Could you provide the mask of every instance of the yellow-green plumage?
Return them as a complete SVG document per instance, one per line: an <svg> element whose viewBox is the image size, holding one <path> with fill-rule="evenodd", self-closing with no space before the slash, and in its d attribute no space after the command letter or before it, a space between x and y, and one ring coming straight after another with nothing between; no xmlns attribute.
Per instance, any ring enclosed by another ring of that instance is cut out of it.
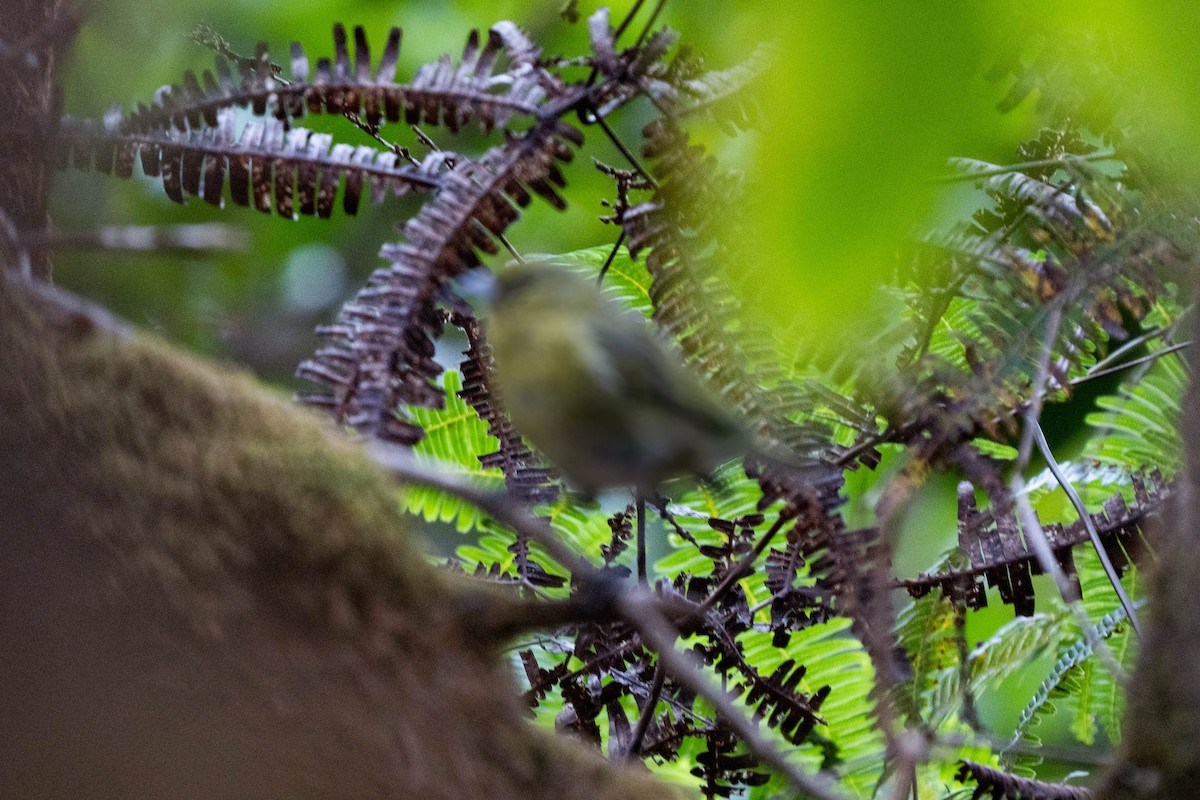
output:
<svg viewBox="0 0 1200 800"><path fill-rule="evenodd" d="M493 384L515 427L580 489L589 493L614 486L629 486L648 493L666 480L688 474L703 475L725 460L745 452L751 439L740 423L710 397L697 380L647 327L643 319L602 294L591 281L558 266L538 262L510 268L497 275L494 304L486 326L494 358Z"/></svg>

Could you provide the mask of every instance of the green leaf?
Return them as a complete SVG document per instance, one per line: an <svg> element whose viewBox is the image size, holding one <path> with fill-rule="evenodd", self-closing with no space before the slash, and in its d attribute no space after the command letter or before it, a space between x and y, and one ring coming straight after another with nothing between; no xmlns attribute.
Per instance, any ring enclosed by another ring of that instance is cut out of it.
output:
<svg viewBox="0 0 1200 800"><path fill-rule="evenodd" d="M1120 719L1124 705L1124 690L1105 664L1101 663L1072 617L1068 621L1073 636L1059 652L1059 657L1050 673L1021 713L1012 743L1023 740L1027 745L1039 740L1033 731L1053 714L1070 714L1070 730L1081 743L1094 743L1097 718L1112 742L1119 741ZM1096 620L1094 629L1125 670L1131 669L1136 652L1136 637L1094 551L1083 547L1075 558L1083 594L1083 606L1090 619ZM1134 599L1138 595L1139 571L1131 565L1123 579L1126 589Z"/></svg>
<svg viewBox="0 0 1200 800"><path fill-rule="evenodd" d="M1169 476L1178 470L1182 457L1179 430L1180 406L1187 383L1187 374L1177 355L1168 355L1159 359L1136 384L1121 386L1118 395L1099 398L1096 404L1103 410L1088 415L1086 420L1096 431L1085 451L1086 457L1129 469L1158 468Z"/></svg>
<svg viewBox="0 0 1200 800"><path fill-rule="evenodd" d="M462 385L458 371L451 370L444 373L440 382L446 396L445 409L432 409L413 406L407 407L410 418L425 430L426 437L413 448L417 462L436 466L441 472L476 481L480 488L490 492L504 489L503 473L498 469L484 469L479 462L479 456L497 451L499 442L487 433L487 426L470 406L457 395ZM453 522L458 532L465 532L478 526L482 518L481 512L474 506L458 498L433 489L409 486L405 488L403 496L406 509L421 516L428 521Z"/></svg>
<svg viewBox="0 0 1200 800"><path fill-rule="evenodd" d="M605 273L603 288L629 308L634 309L649 317L653 310L650 294L651 277L643 263L633 260L623 245L618 250ZM542 258L566 265L577 271L590 277L597 278L613 248L608 244L551 256L534 255L526 258L533 259Z"/></svg>

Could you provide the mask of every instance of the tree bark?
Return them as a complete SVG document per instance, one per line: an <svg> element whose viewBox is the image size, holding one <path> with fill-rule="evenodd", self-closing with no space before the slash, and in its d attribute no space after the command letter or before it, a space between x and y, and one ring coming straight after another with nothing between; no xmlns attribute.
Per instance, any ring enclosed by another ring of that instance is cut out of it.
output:
<svg viewBox="0 0 1200 800"><path fill-rule="evenodd" d="M0 245L14 252L14 240L29 232L43 231L47 224L47 204L52 152L45 144L52 140L56 110L54 106L54 83L59 49L70 39L75 23L73 13L63 0L0 0L0 19L5 20L0 33L0 119L8 130L4 134L0 162ZM45 279L50 276L50 260L45 252L28 254L27 264L34 276Z"/></svg>

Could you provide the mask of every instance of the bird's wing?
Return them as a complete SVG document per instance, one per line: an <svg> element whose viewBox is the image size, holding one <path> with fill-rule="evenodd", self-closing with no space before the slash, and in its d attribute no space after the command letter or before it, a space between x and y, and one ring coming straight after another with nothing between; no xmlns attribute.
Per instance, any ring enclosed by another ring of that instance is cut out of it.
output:
<svg viewBox="0 0 1200 800"><path fill-rule="evenodd" d="M734 434L741 430L736 421L713 401L695 377L674 358L665 345L651 334L640 319L623 318L618 321L606 319L594 326L594 334L601 350L613 360L608 371L620 382L613 393L634 403L647 404L694 424L709 432L719 434Z"/></svg>

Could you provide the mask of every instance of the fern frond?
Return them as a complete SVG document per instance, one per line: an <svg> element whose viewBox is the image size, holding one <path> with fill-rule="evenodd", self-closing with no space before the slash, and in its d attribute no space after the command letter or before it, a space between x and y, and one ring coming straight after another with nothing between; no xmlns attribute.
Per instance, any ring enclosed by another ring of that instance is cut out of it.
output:
<svg viewBox="0 0 1200 800"><path fill-rule="evenodd" d="M395 153L334 143L331 135L298 128L287 130L276 120L251 121L236 135L234 113L223 109L213 127L182 132L172 128L127 133L86 121L64 120L60 139L64 162L68 157L77 169L94 168L121 178L131 178L136 161L146 176L160 176L165 193L174 203L185 203L185 194L200 197L212 205L221 205L227 176L231 202L289 218L296 214L330 217L342 181L343 211L355 215L365 188L376 204L389 195L440 188L445 154L431 153L419 167L399 163Z"/></svg>
<svg viewBox="0 0 1200 800"><path fill-rule="evenodd" d="M799 687L809 691L822 686L831 687L821 706L821 714L827 723L816 728L807 746L818 750L825 765L844 777L859 775L877 776L882 764L883 738L872 713L864 707L874 688L873 667L859 640L849 634L851 623L847 618L840 618L796 632L782 652L767 634L750 633L744 636L747 658L766 669L774 669L784 657L805 665L806 675Z"/></svg>
<svg viewBox="0 0 1200 800"><path fill-rule="evenodd" d="M985 641L973 648L969 654L971 691L976 696L994 688L1003 681L1026 667L1035 659L1048 652L1054 652L1064 640L1073 637L1073 631L1067 614L1060 612L1053 614L1038 614L1032 617L1018 617L1003 626ZM956 663L929 678L922 700L928 717L936 727L957 712L962 700L962 690L958 668Z"/></svg>
<svg viewBox="0 0 1200 800"><path fill-rule="evenodd" d="M403 119L407 124L444 125L453 131L475 121L485 133L508 124L514 115L534 118L548 91L561 86L536 64L537 48L512 22L499 22L490 29L481 48L479 33L473 30L456 65L448 55L420 69L408 85L394 82L402 35L400 28L392 27L378 68L372 73L370 49L362 26L354 28L354 56L352 64L345 27L338 23L333 27L334 57L318 59L315 72L310 81L308 57L299 42L291 45L291 79L283 81L270 66L270 57L265 42L258 45L255 69L240 69L237 77L224 57L216 58L216 75L206 70L200 79L192 72L185 73L182 85L161 88L150 106L141 105L121 121L122 132L147 132L171 128L183 132L216 125L220 109L250 107L257 116L268 112L285 124L308 113L356 114L372 126ZM508 66L497 73L500 53L507 55Z"/></svg>
<svg viewBox="0 0 1200 800"><path fill-rule="evenodd" d="M1080 742L1092 744L1098 719L1115 742L1119 740L1119 721L1124 704L1124 688L1108 669L1095 659L1090 637L1071 624L1072 642L1062 650L1051 672L1022 711L1005 756L1005 763L1014 762L1013 748L1022 738L1029 742L1033 728L1051 713L1070 713L1072 718L1071 730ZM1106 642L1117 661L1124 668L1131 669L1138 642L1103 569L1093 552L1078 559L1085 600L1084 606L1088 616L1096 621L1092 627L1095 635ZM1136 595L1138 571L1131 569L1123 581L1131 595Z"/></svg>
<svg viewBox="0 0 1200 800"><path fill-rule="evenodd" d="M566 496L561 496L544 511L539 511L540 515L546 516L557 535L577 552L592 554L597 553L612 539L613 531L610 525L611 518L601 513L596 513L599 509L584 506Z"/></svg>
<svg viewBox="0 0 1200 800"><path fill-rule="evenodd" d="M463 330L468 339L468 346L462 366L463 384L460 395L486 424L488 433L497 440L498 450L476 450L479 463L484 467L497 467L504 473L506 490L532 503L552 502L558 494L555 471L541 463L512 425L489 385L489 374L491 367L491 353L478 320L461 313L451 314L451 320Z"/></svg>
<svg viewBox="0 0 1200 800"><path fill-rule="evenodd" d="M960 549L970 563L970 567L956 567L896 583L917 598L937 588L945 595L966 590L964 596L969 608L980 608L987 601L981 580L999 588L1003 601L1013 604L1018 614L1027 615L1033 612L1032 574L1040 571L1034 555L1019 535L1019 526L1011 510L997 515L996 509L976 510L972 495L964 506L960 497ZM1169 489L1166 483L1157 471L1147 478L1133 475L1134 500L1128 504L1120 491L1111 495L1092 519L1108 554L1118 571L1124 571L1133 554L1143 551L1142 530L1148 518L1160 510ZM1068 525L1049 524L1042 526L1052 550L1067 575L1074 576L1076 572L1072 548L1091 541L1081 519Z"/></svg>
<svg viewBox="0 0 1200 800"><path fill-rule="evenodd" d="M932 676L948 673L958 660L958 649L955 642L956 630L954 604L948 597L930 595L912 601L897 614L897 643L907 654L913 674L896 689L906 693L905 708L920 708L922 697L931 681ZM931 714L945 714L944 708L933 708Z"/></svg>
<svg viewBox="0 0 1200 800"><path fill-rule="evenodd" d="M503 487L503 475L498 469L482 467L477 454L491 449L495 444L482 421L460 396L461 378L458 372L451 370L443 374L440 382L447 404L441 409L412 407L408 410L414 423L421 426L427 436L413 448L414 456L418 461L429 460L436 464L439 471L471 479L483 490L497 491ZM444 492L410 485L404 489L404 500L406 508L430 521L453 522L460 533L477 527L483 515L476 506Z"/></svg>
<svg viewBox="0 0 1200 800"><path fill-rule="evenodd" d="M708 625L698 633L708 642L695 645L694 650L723 676L736 681L732 692L757 711L755 716L764 716L769 727L776 728L783 737L794 744L803 743L816 725L826 722L818 713L830 691L830 686L814 687L809 679L804 681L808 668L792 660L780 661L772 665L751 661L734 635L738 627L727 624L723 626ZM765 671L773 668L773 672L766 676Z"/></svg>
<svg viewBox="0 0 1200 800"><path fill-rule="evenodd" d="M1150 468L1158 468L1168 475L1174 474L1179 468L1182 459L1179 425L1181 403L1188 380L1187 371L1176 357L1160 358L1134 385L1122 385L1117 396L1099 398L1096 403L1102 411L1089 414L1086 420L1099 434L1090 440L1084 455L1128 470Z"/></svg>
<svg viewBox="0 0 1200 800"><path fill-rule="evenodd" d="M375 271L366 287L343 308L337 323L318 330L331 344L300 365L296 375L329 388L334 394L304 397L307 402L330 408L338 421L390 441L411 445L423 436L420 427L395 415L401 404L441 407L443 393L429 382L443 370L433 358L432 334L439 332L443 322L436 305L440 289L447 280L481 263L476 248L493 255L499 249L493 237L502 234L531 200L530 189L560 210L566 204L554 188L566 183L556 164L572 159L571 143L577 146L582 140L578 130L553 118L449 173L437 195L404 225L405 243L384 246L380 256L392 262L392 267Z"/></svg>
<svg viewBox="0 0 1200 800"><path fill-rule="evenodd" d="M1027 730L1032 726L1048 711L1053 711L1054 707L1050 702L1051 695L1057 692L1066 693L1071 690L1063 688L1070 678L1079 678L1095 667L1090 659L1093 654L1092 648L1083 641L1076 641L1061 654L1046 678L1020 714L1012 740L1014 744L1022 738ZM1079 687L1075 685L1073 693L1077 692ZM1111 634L1111 626L1105 626Z"/></svg>
<svg viewBox="0 0 1200 800"><path fill-rule="evenodd" d="M1077 136L1044 135L1021 151L1029 161L1023 170L959 159L955 163L969 175L978 175L982 187L992 197L996 210L980 211L974 222L927 238L913 259L916 277L909 295L911 340L900 363L907 377L896 385L888 406L908 409L902 417L890 420L889 435L908 442L924 431L919 457L935 465L952 461L966 469L963 443L984 436L1001 443L1011 437L1047 345L1054 353L1044 387L1047 403L1069 398L1074 380L1096 361L1111 340L1126 337L1128 320L1142 320L1164 284L1157 268L1177 261L1176 247L1142 217L1119 185L1082 158L1068 159L1067 148L1084 153L1096 149ZM1047 343L1047 325L1057 319L1052 342ZM951 313L967 317L943 325L941 321Z"/></svg>
<svg viewBox="0 0 1200 800"><path fill-rule="evenodd" d="M964 760L960 762L957 779L961 783L971 782L977 786L974 796L979 797L987 794L995 800L1089 800L1093 796L1085 789L1064 784L1049 783L1015 775L978 763Z"/></svg>
<svg viewBox="0 0 1200 800"><path fill-rule="evenodd" d="M620 247L604 274L603 289L626 307L637 311L648 317L652 314L653 307L650 292L651 279L644 265L632 258L627 248ZM612 247L605 245L547 257L595 279L607 260ZM530 259L539 257L531 254Z"/></svg>

